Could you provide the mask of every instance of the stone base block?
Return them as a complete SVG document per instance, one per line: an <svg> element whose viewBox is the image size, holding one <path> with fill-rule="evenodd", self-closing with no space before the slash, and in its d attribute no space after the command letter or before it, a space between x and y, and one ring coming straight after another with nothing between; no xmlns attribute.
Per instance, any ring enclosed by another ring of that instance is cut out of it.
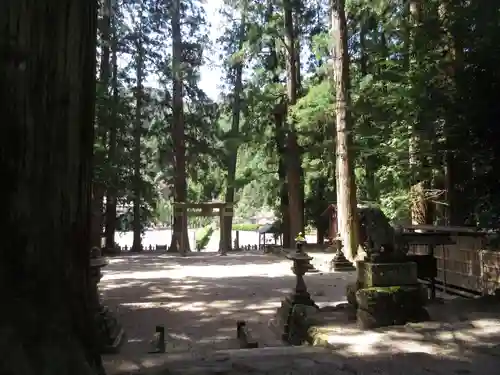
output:
<svg viewBox="0 0 500 375"><path fill-rule="evenodd" d="M360 289L356 292L356 300L358 307L370 312L376 311L397 310L408 310L425 305L426 301L425 291L423 289L420 285L415 285L411 286L376 287Z"/></svg>
<svg viewBox="0 0 500 375"><path fill-rule="evenodd" d="M378 263L364 262L360 265L358 265L358 280L365 288L378 287L385 287L397 285L399 286L406 285L413 285L418 284L417 273L417 264L413 262L389 263Z"/></svg>
<svg viewBox="0 0 500 375"><path fill-rule="evenodd" d="M281 306L277 309L274 321L275 330L279 333L281 339L285 341L288 337L289 327L289 319L293 306L289 299L285 298L281 303Z"/></svg>
<svg viewBox="0 0 500 375"><path fill-rule="evenodd" d="M289 328L288 337L286 341L291 345L301 345L308 339L307 332L309 328L311 319L318 313L319 309L313 306L295 304L292 309L291 316L289 322Z"/></svg>
<svg viewBox="0 0 500 375"><path fill-rule="evenodd" d="M344 272L353 271L356 269L351 262L348 261L342 251L337 251L332 261L331 260L330 269L333 271L340 272Z"/></svg>
<svg viewBox="0 0 500 375"><path fill-rule="evenodd" d="M99 341L101 353L106 354L110 354L118 352L124 340L125 332L123 328L114 314L105 307L96 315L96 322L98 327Z"/></svg>
<svg viewBox="0 0 500 375"><path fill-rule="evenodd" d="M360 328L368 329L385 326L396 325L402 325L411 322L416 322L428 320L429 316L427 312L423 307L426 301L425 293L420 285L414 285L412 286L401 286L370 288L360 289L356 292L357 314L357 321Z"/></svg>
<svg viewBox="0 0 500 375"><path fill-rule="evenodd" d="M412 322L421 322L430 320L429 314L425 308L421 307L422 308L417 309L410 314L406 316L402 315L390 314L385 315L381 314L373 314L367 311L360 309L357 310L356 314L357 324L359 328L364 329L373 329L377 328L390 326L395 325L403 325Z"/></svg>
<svg viewBox="0 0 500 375"><path fill-rule="evenodd" d="M278 334L283 341L293 345L299 345L303 342L303 337L307 331L307 318L314 314L319 310L317 306L297 304L293 303L291 299L288 297L282 301L281 305L277 310L275 317L272 321L273 331Z"/></svg>
<svg viewBox="0 0 500 375"><path fill-rule="evenodd" d="M336 263L332 262L330 268L331 271L336 272L350 272L355 270L355 268L350 262L344 263Z"/></svg>

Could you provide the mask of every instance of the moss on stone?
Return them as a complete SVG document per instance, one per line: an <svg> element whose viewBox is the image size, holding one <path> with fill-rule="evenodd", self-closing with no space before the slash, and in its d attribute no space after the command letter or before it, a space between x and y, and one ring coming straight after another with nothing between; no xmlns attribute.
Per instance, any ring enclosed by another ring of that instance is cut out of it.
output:
<svg viewBox="0 0 500 375"><path fill-rule="evenodd" d="M365 288L357 291L356 296L357 306L374 314L383 313L392 310L406 311L416 309L422 307L425 303L425 298L421 287L417 285L413 286L402 286L380 287Z"/></svg>
<svg viewBox="0 0 500 375"><path fill-rule="evenodd" d="M374 287L364 288L363 290L367 293L374 293L372 294L378 293L382 293L393 294L398 292L401 291L402 287L403 286L391 286L387 287Z"/></svg>

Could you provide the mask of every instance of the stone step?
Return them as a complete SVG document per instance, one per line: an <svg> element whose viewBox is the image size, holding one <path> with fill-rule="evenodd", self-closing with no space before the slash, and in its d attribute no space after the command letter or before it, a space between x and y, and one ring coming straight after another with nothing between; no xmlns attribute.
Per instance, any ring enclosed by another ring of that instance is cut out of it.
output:
<svg viewBox="0 0 500 375"><path fill-rule="evenodd" d="M303 346L297 347L287 346L285 347L269 347L249 349L222 350L203 354L189 353L191 352L172 354L167 353L157 354L146 354L139 357L129 358L119 355L104 357L104 364L107 375L131 375L136 374L147 375L208 375L223 374L227 375L246 374L306 374L311 375L328 373L332 365L341 363L340 357L335 355L329 350L324 348Z"/></svg>

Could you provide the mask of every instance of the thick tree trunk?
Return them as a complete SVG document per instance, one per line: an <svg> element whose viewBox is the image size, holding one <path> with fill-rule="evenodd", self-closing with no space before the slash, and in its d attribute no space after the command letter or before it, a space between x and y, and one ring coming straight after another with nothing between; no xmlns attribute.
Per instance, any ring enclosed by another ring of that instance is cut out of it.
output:
<svg viewBox="0 0 500 375"><path fill-rule="evenodd" d="M144 59L144 50L142 38L137 41L136 81L137 86L135 92L135 116L133 136L134 138L134 147L133 158L134 164L133 193L133 220L132 224L133 234L133 243L131 251L136 252L142 251L142 230L141 207L142 184L141 169L141 140L143 121L142 111L143 107L143 93ZM142 36L142 14L141 12L140 33Z"/></svg>
<svg viewBox="0 0 500 375"><path fill-rule="evenodd" d="M298 143L293 117L288 122L288 128L286 140L286 163L290 227L290 243L293 247L295 243L295 238L299 232L304 232L304 201L303 184L301 160L301 152ZM284 10L285 36L287 55L287 87L288 105L292 106L296 104L298 87L297 82L298 75L297 62L296 39L294 23L293 21L294 7L290 0L284 0L283 4Z"/></svg>
<svg viewBox="0 0 500 375"><path fill-rule="evenodd" d="M230 134L230 139L228 143L228 168L226 197L225 201L228 203L234 203L235 189L236 166L237 162L238 150L237 138L239 134L241 106L241 96L243 88L242 79L244 61L237 61L233 69L234 87L232 109L232 124ZM246 26L246 14L247 10L244 6L241 12L241 21L239 29L238 42L238 51L243 48ZM232 216L225 216L223 225L225 226L223 233L225 237L224 241L231 249L232 245Z"/></svg>
<svg viewBox="0 0 500 375"><path fill-rule="evenodd" d="M2 53L0 57L0 93L5 100L0 101L1 112L8 120L3 123L4 134L0 140L1 169L5 180L2 196L2 230L9 234L2 239L0 270L0 293L3 302L0 323L0 373L7 375L85 375L100 372L102 368L90 306L89 268L92 162L95 85L96 1L62 0L55 5L52 1L28 0L23 2L5 1L0 3L0 40Z"/></svg>
<svg viewBox="0 0 500 375"><path fill-rule="evenodd" d="M109 133L108 158L108 166L110 169L110 179L107 190L106 201L106 220L105 237L106 249L114 249L115 245L116 220L117 208L117 189L118 177L116 167L117 136L118 116L118 76L117 53L117 41L115 25L113 20L113 32L111 65L113 70L111 86L112 88L112 110L110 122Z"/></svg>
<svg viewBox="0 0 500 375"><path fill-rule="evenodd" d="M444 37L444 50L448 51L446 58L449 68L446 72L449 75L446 77L450 95L446 113L446 119L444 127L445 145L445 153L443 170L444 174L444 183L446 207L446 224L456 226L464 225L469 212L472 212L469 197L461 193L460 188L467 181L471 174L470 163L463 162L463 151L466 146L461 140L467 137L459 133L463 133L460 123L460 112L459 98L456 97L457 87L457 76L463 68L463 47L459 37L453 27L450 20L456 10L453 2L449 0L442 0L439 9L439 13L443 30Z"/></svg>
<svg viewBox="0 0 500 375"><path fill-rule="evenodd" d="M374 154L371 153L369 148L369 154L364 157L365 175L365 199L370 202L375 202L377 199L377 195L375 187L375 175L377 166ZM365 24L366 20L362 18L361 22L360 35L360 72L363 77L368 74L368 57L366 44L367 28ZM372 124L372 119L366 119L364 124L370 131L371 136Z"/></svg>
<svg viewBox="0 0 500 375"><path fill-rule="evenodd" d="M103 211L104 203L105 187L99 180L98 182L94 175L93 181L92 188L91 212L92 210L91 229L91 241L92 247L102 248L103 221Z"/></svg>
<svg viewBox="0 0 500 375"><path fill-rule="evenodd" d="M414 123L410 125L409 133L410 137L409 142L409 166L411 175L414 177L410 187L410 198L411 220L413 225L426 224L431 224L433 220L430 214L430 205L428 201L427 193L429 189L431 179L428 175L428 165L423 165L422 148L423 144L422 133L419 128L422 119L421 113L417 113L414 120ZM410 0L408 4L409 20L407 47L408 52L407 69L417 69L422 63L424 49L422 30L422 8L423 4L421 0ZM409 65L412 58L415 62L415 68Z"/></svg>
<svg viewBox="0 0 500 375"><path fill-rule="evenodd" d="M102 16L99 27L101 34L101 56L100 63L99 92L102 97L98 108L97 135L97 143L106 144L106 136L109 125L109 84L111 72L110 65L110 38L111 4L111 0L105 0L102 9ZM92 221L92 245L101 248L102 246L102 235L104 219L104 199L106 188L103 175L94 175L93 197L92 208L93 212ZM104 161L104 154L100 152L97 156L100 160Z"/></svg>
<svg viewBox="0 0 500 375"><path fill-rule="evenodd" d="M285 106L283 105L277 108L278 113L276 113L274 117L275 127L275 141L279 159L278 164L278 176L281 183L279 192L280 202L281 225L282 243L284 248L289 248L293 245L290 240L291 236L290 225L290 214L289 205L288 186L286 176L286 151L285 138L283 134L284 130L283 131L284 113L280 108Z"/></svg>
<svg viewBox="0 0 500 375"><path fill-rule="evenodd" d="M351 120L349 110L350 101L349 92L349 59L347 41L347 28L345 10L345 0L333 0L332 7L332 30L334 43L333 56L333 68L336 93L336 179L338 218L338 226L346 258L353 261L357 253L359 241L356 190L353 167L351 156L352 150Z"/></svg>
<svg viewBox="0 0 500 375"><path fill-rule="evenodd" d="M182 45L180 0L173 0L171 8L172 46L172 72L173 70L172 111L173 130L172 134L174 147L174 169L175 173L174 182L174 202L186 202L187 198L186 159L185 134L183 103L183 85L182 62ZM189 241L186 220L174 210L174 219L171 244L167 252L190 252ZM181 234L183 237L184 249L179 249Z"/></svg>
<svg viewBox="0 0 500 375"><path fill-rule="evenodd" d="M272 116L272 120L274 124L274 137L276 149L278 156L278 176L280 183L280 189L279 193L280 201L281 230L282 238L282 244L284 248L290 248L290 218L289 209L288 188L286 176L286 144L284 128L284 121L286 114L286 107L280 98L279 102L275 104ZM273 81L276 85L280 84L279 67L279 62L275 41L268 42L269 52L269 60L266 68L273 73ZM266 18L267 22L271 22L274 12L274 4L272 0L267 1Z"/></svg>

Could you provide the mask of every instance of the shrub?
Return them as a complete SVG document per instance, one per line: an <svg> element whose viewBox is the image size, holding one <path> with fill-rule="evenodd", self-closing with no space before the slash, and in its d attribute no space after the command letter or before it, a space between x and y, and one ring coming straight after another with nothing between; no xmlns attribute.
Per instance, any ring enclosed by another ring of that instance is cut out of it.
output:
<svg viewBox="0 0 500 375"><path fill-rule="evenodd" d="M214 231L214 228L210 225L208 225L196 232L196 241L195 246L197 251L200 251L204 249L208 244Z"/></svg>
<svg viewBox="0 0 500 375"><path fill-rule="evenodd" d="M260 225L258 224L247 223L243 223L241 224L233 224L232 229L234 231L257 231L260 227Z"/></svg>

